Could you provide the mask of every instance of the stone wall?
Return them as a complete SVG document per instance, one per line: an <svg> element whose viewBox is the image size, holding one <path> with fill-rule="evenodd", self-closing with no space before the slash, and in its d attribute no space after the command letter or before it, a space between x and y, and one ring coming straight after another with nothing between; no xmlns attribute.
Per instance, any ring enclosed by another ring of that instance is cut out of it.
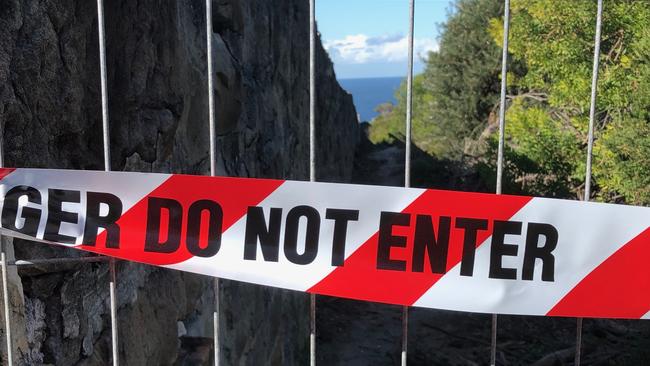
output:
<svg viewBox="0 0 650 366"><path fill-rule="evenodd" d="M207 107L205 5L203 1L117 0L105 2L112 169L121 170L207 174L209 169ZM3 134L6 166L78 169L103 169L96 4L86 0L0 0L0 130ZM308 0L214 0L212 13L219 173L224 175L308 179ZM14 349L17 364L105 365L110 363L110 315L108 305L108 267L105 263L42 267L10 271ZM212 342L212 281L204 277L132 263L118 262L120 359L124 365L194 365L206 362ZM226 365L289 365L306 363L308 297L303 294L222 280L221 296L222 354ZM356 116L351 97L338 86L330 61L319 42L317 58L318 112L318 179L346 182L352 174L354 151L358 136ZM83 255L70 250L5 238L10 256L19 259Z"/></svg>

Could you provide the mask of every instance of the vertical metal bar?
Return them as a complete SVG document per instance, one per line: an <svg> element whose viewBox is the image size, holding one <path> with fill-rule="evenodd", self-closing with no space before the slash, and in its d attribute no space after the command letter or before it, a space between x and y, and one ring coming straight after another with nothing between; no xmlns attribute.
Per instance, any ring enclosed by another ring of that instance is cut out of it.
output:
<svg viewBox="0 0 650 366"><path fill-rule="evenodd" d="M208 72L208 98L209 120L209 130L210 170L210 176L216 176L217 172L216 135L215 107L214 96L213 53L212 42L213 27L212 22L212 0L206 0L206 45ZM213 279L214 304L213 319L213 339L214 365L217 366L220 364L220 350L219 327L220 295L220 282L218 278Z"/></svg>
<svg viewBox="0 0 650 366"><path fill-rule="evenodd" d="M408 312L409 308L406 306L402 306L402 326L401 349L401 366L407 366L408 344Z"/></svg>
<svg viewBox="0 0 650 366"><path fill-rule="evenodd" d="M410 0L409 13L408 53L407 89L406 114L405 152L405 187L410 187L411 173L411 144L412 112L412 99L413 77L413 65L414 53L413 49L414 37L414 16L415 0Z"/></svg>
<svg viewBox="0 0 650 366"><path fill-rule="evenodd" d="M592 158L594 139L594 131L596 107L597 95L597 87L599 72L599 61L601 41L602 16L603 8L603 0L598 0L595 37L594 44L594 50L592 76L590 103L587 156L586 165L585 190L583 200L590 201L591 191L592 165ZM577 366L581 365L583 318L577 318L576 327L576 347L574 364Z"/></svg>
<svg viewBox="0 0 650 366"><path fill-rule="evenodd" d="M210 140L209 145L210 153L210 175L215 177L217 168L216 153L216 130L214 104L214 81L213 74L212 35L213 31L212 20L212 0L206 0L206 30L207 53L208 75L208 86L209 128Z"/></svg>
<svg viewBox="0 0 650 366"><path fill-rule="evenodd" d="M316 29L315 0L309 0L309 173L311 182L316 182L316 133L315 129L316 115L316 53ZM316 366L316 298L315 294L310 294L310 308L309 312L310 320L310 366Z"/></svg>
<svg viewBox="0 0 650 366"><path fill-rule="evenodd" d="M7 262L5 248L3 241L0 245L2 246L0 254L1 266L2 274L3 298L5 321L5 331L7 351L7 359L9 365L13 365L13 351L12 346L11 325L9 296L8 289L8 285Z"/></svg>
<svg viewBox="0 0 650 366"><path fill-rule="evenodd" d="M496 314L492 314L491 333L491 343L490 360L490 364L491 366L495 366L496 364L496 355L497 337L498 321L498 317Z"/></svg>
<svg viewBox="0 0 650 366"><path fill-rule="evenodd" d="M499 136L498 149L497 170L496 191L497 195L502 193L503 170L505 131L505 120L506 98L507 76L508 47L509 35L510 9L510 0L505 0L504 21L503 44L502 55L501 84L500 99L499 122Z"/></svg>
<svg viewBox="0 0 650 366"><path fill-rule="evenodd" d="M410 0L409 5L409 19L408 42L408 59L407 82L407 88L405 140L405 178L404 185L408 188L411 184L411 156L412 120L413 78L414 44L414 24L415 0ZM408 344L408 306L402 306L402 327L401 350L401 366L407 366Z"/></svg>
<svg viewBox="0 0 650 366"><path fill-rule="evenodd" d="M113 365L118 366L119 364L118 334L117 319L117 310L116 287L116 261L114 258L110 258L109 263L110 281L109 285L110 299L111 325L112 345L112 349Z"/></svg>
<svg viewBox="0 0 650 366"><path fill-rule="evenodd" d="M97 0L98 23L99 45L100 67L101 91L102 115L103 137L103 143L104 163L105 171L110 171L111 167L110 148L109 125L108 97L107 88L106 56L105 55L105 34L104 19L103 0Z"/></svg>
<svg viewBox="0 0 650 366"><path fill-rule="evenodd" d="M310 294L310 366L316 366L316 298L315 294Z"/></svg>
<svg viewBox="0 0 650 366"><path fill-rule="evenodd" d="M214 362L215 366L219 366L220 362L220 351L219 330L219 326L220 298L219 294L220 282L218 278L213 279L213 290L215 298L214 301L213 323L214 355Z"/></svg>
<svg viewBox="0 0 650 366"><path fill-rule="evenodd" d="M3 303L4 307L5 334L6 338L7 354L7 360L9 365L13 365L13 353L12 344L11 327L10 304L8 286L7 260L4 242L2 240L2 236L0 236L0 262L2 278ZM4 131L0 131L0 168L4 167L3 147Z"/></svg>
<svg viewBox="0 0 650 366"><path fill-rule="evenodd" d="M510 18L510 0L504 0L504 24L503 39L502 58L501 81L499 120L499 134L497 166L496 194L502 194L503 182L504 149L505 141L505 123L506 101L507 75L508 47ZM490 366L496 366L497 337L498 325L498 318L496 314L492 314L490 360Z"/></svg>
<svg viewBox="0 0 650 366"><path fill-rule="evenodd" d="M315 8L315 0L309 0L310 23L309 52L309 139L310 149L309 153L310 163L310 181L316 181L316 134L315 130L316 96L316 72L315 68L316 60L315 50L316 44L316 31Z"/></svg>
<svg viewBox="0 0 650 366"><path fill-rule="evenodd" d="M579 366L581 363L581 354L582 336L583 318L577 318L576 325L576 345L575 354L574 365Z"/></svg>
<svg viewBox="0 0 650 366"><path fill-rule="evenodd" d="M7 260L6 255L5 246L0 235L0 261L2 277L3 302L4 308L5 332L7 351L7 358L9 366L13 364L13 353L12 344L11 325L10 306L8 286ZM4 131L0 131L0 168L4 167L3 148Z"/></svg>
<svg viewBox="0 0 650 366"><path fill-rule="evenodd" d="M584 200L589 202L591 193L592 157L594 138L594 131L597 95L597 87L599 72L599 60L601 40L602 15L603 7L603 0L598 0L597 20L596 25L595 46L593 62L591 93L589 123L587 156L586 165L585 190Z"/></svg>
<svg viewBox="0 0 650 366"><path fill-rule="evenodd" d="M103 0L97 0L98 26L100 66L101 93L102 111L102 118L104 163L105 171L111 171L111 166L110 144L109 125L108 97L107 88L106 53L105 37L104 14ZM110 302L112 346L112 350L113 366L119 366L119 361L117 317L116 282L116 267L115 258L109 259L109 288Z"/></svg>

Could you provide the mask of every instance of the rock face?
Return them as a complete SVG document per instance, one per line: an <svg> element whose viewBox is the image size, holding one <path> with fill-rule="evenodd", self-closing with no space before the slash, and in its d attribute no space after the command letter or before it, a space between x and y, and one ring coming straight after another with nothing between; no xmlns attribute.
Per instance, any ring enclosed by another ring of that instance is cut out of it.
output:
<svg viewBox="0 0 650 366"><path fill-rule="evenodd" d="M202 1L114 0L105 3L112 170L127 170L205 174L209 171L205 5ZM84 169L103 169L103 156L96 4L86 0L0 0L0 129L4 137L4 158L6 166ZM308 179L308 0L221 0L213 2L213 38L219 175ZM23 270L10 269L14 357L16 364L103 365L111 363L110 316L108 305L108 266L104 263L36 267ZM124 365L194 365L208 362L211 352L213 293L211 279L132 263L119 262L118 269L120 360ZM306 363L308 299L304 294L224 281L221 286L221 352L225 365L289 365ZM358 135L356 117L351 97L336 84L332 65L319 43L317 49L317 93L318 179L344 182L350 178ZM79 252L5 238L8 254L18 259L80 256Z"/></svg>

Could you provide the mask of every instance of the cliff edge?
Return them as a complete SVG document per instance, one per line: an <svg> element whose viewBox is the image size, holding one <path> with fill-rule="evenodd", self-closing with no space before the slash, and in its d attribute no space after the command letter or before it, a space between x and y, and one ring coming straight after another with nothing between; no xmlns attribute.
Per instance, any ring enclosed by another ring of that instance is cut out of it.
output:
<svg viewBox="0 0 650 366"><path fill-rule="evenodd" d="M205 4L199 1L114 0L105 3L112 170L121 170L207 174L209 170ZM39 1L3 0L0 9L0 130L4 137L5 166L103 170L103 154L96 4L92 1L78 0ZM220 175L308 179L308 48L308 0L222 0L213 2L213 31L218 159ZM108 265L102 263L10 269L15 364L106 365L110 363L110 314L108 304ZM132 263L118 262L119 352L122 365L206 365L211 355L213 292L210 278ZM223 280L220 294L223 365L305 365L308 345L308 295ZM349 181L358 137L356 114L351 97L337 84L331 62L318 41L317 54L318 180ZM80 256L79 252L18 240L4 239L10 258L23 259ZM2 346L4 365L7 351Z"/></svg>

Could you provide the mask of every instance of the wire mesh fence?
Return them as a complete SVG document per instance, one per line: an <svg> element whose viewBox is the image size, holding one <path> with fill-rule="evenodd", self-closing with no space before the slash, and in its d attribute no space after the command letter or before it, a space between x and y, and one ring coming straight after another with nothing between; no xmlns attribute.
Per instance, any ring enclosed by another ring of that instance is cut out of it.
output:
<svg viewBox="0 0 650 366"><path fill-rule="evenodd" d="M4 326L6 338L6 352L9 364L14 364L12 333L11 305L8 288L7 269L11 266L24 267L65 263L80 263L105 262L109 265L110 277L109 287L110 297L112 363L119 366L119 330L117 324L118 313L116 295L116 259L98 256L77 258L32 259L9 261L4 246L0 253L1 257L4 315ZM316 0L309 0L309 179L314 182L317 178L316 153L318 113L316 107L316 36ZM504 153L506 137L506 125L508 57L508 50L510 15L510 0L504 0L503 29L503 44L501 66L501 82L499 112L499 122L496 193L501 195L503 188ZM595 17L596 35L594 41L594 51L589 120L588 153L587 152L584 200L589 201L591 194L591 173L599 66L603 5L603 0L598 0L598 8ZM97 0L98 33L101 89L103 152L105 170L110 171L111 165L106 54L106 44L104 26L103 0ZM213 57L212 38L213 29L212 20L212 0L206 0L205 8L208 76L208 126L210 137L210 174L214 177L217 173L217 160ZM414 23L416 8L416 0L409 0L407 94L405 124L406 128L404 186L409 188L411 179L411 139L413 104ZM310 295L309 361L312 366L316 365L316 296ZM213 286L215 297L213 320L214 324L214 365L220 364L219 321L219 281L215 278ZM402 313L401 365L406 366L408 358L408 308L403 306ZM490 354L486 356L492 366L497 364L498 328L497 315L493 315L492 320L490 347ZM575 365L581 364L582 346L582 319L577 319L575 359ZM1 135L0 137L0 168L4 165Z"/></svg>

